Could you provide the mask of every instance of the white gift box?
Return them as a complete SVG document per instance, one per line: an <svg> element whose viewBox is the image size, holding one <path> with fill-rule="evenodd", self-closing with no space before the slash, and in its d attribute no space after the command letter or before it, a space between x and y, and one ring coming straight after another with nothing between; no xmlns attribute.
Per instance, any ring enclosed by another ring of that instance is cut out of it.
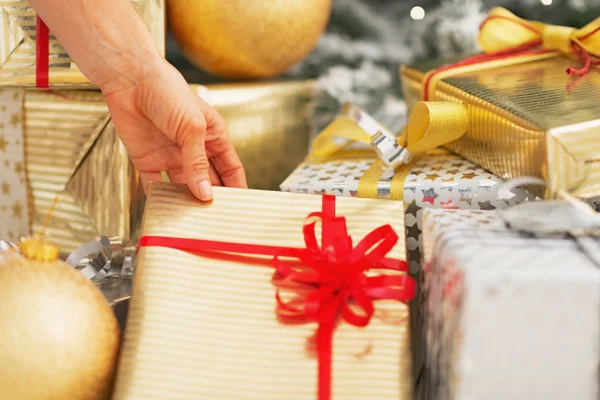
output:
<svg viewBox="0 0 600 400"><path fill-rule="evenodd" d="M427 357L423 388L426 399L463 400L568 400L594 400L599 398L600 335L600 238L585 237L585 247L580 239L568 236L542 237L510 230L502 219L502 211L452 210L427 209L424 214L424 278Z"/></svg>

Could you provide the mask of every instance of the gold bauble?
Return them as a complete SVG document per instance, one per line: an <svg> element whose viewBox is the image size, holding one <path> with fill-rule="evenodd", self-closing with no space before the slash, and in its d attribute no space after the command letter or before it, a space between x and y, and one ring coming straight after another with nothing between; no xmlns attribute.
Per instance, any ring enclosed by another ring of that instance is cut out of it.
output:
<svg viewBox="0 0 600 400"><path fill-rule="evenodd" d="M23 250L29 249L29 254L39 253L33 257L47 261L28 259L16 252L0 252L0 398L24 400L93 400L108 399L111 393L120 341L120 332L116 318L108 303L99 290L79 272L62 262L38 256L40 251L49 254L48 249L31 243L19 247Z"/></svg>
<svg viewBox="0 0 600 400"><path fill-rule="evenodd" d="M332 0L168 0L167 5L170 27L173 35L190 61L211 74L226 78L264 78L280 75L305 57L313 49L326 26L331 12Z"/></svg>

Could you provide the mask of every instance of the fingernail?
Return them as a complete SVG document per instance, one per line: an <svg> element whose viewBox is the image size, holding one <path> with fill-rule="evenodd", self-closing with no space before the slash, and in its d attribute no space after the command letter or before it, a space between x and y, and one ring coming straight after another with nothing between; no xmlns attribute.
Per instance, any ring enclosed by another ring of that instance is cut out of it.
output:
<svg viewBox="0 0 600 400"><path fill-rule="evenodd" d="M209 201L213 199L213 196L212 187L209 181L207 180L203 180L198 183L198 188L200 195L200 199L203 201Z"/></svg>

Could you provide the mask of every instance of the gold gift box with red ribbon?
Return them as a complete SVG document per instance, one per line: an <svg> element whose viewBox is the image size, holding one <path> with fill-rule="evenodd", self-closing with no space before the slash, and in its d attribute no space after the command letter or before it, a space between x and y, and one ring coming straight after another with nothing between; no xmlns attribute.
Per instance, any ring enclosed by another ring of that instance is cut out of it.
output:
<svg viewBox="0 0 600 400"><path fill-rule="evenodd" d="M209 399L364 400L412 400L412 388L408 300L414 295L415 283L407 274L402 203L373 199L358 199L215 187L215 202L211 204L198 202L185 186L152 182L149 190L142 230L125 337L113 399Z"/></svg>
<svg viewBox="0 0 600 400"><path fill-rule="evenodd" d="M564 192L585 198L600 196L600 71L594 67L600 62L600 18L581 29L548 25L521 19L504 9L495 8L480 28L479 44L485 53L452 63L426 63L420 66L402 67L401 74L405 99L412 110L405 133L407 150L418 153L428 148L443 146L482 166L503 179L530 176L544 179L547 185L544 197L553 198Z"/></svg>
<svg viewBox="0 0 600 400"><path fill-rule="evenodd" d="M53 87L69 87L84 88L93 86L73 62L69 56L26 0L0 0L0 9L4 17L0 20L0 30L2 37L0 44L0 86L34 86L42 88ZM164 55L165 49L165 36L166 28L164 0L131 0L132 4L147 26L160 53Z"/></svg>

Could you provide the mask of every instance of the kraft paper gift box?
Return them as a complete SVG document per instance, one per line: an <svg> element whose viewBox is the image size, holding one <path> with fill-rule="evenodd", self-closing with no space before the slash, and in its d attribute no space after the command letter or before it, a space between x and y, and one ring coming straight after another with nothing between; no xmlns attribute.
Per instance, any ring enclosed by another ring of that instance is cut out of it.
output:
<svg viewBox="0 0 600 400"><path fill-rule="evenodd" d="M578 61L575 52L591 55L592 59L600 54L597 38L600 20L594 21L580 30L543 24L539 22L521 20L506 10L495 8L482 26L479 38L480 45L487 53L462 60L434 61L412 66L402 66L401 74L404 96L410 108L414 131L464 157L506 180L530 175L547 181L547 190L539 192L546 198L553 198L565 191L581 198L597 197L600 193L600 118L600 103L598 99L600 84L598 69L593 67L586 72L585 63ZM566 73L581 68L576 76ZM498 57L499 50L505 53Z"/></svg>
<svg viewBox="0 0 600 400"><path fill-rule="evenodd" d="M583 399L596 400L600 393L598 370L600 363L600 263L600 239L591 237L576 238L568 235L541 236L507 227L506 211L442 210L426 210L424 217L424 234L427 290L426 319L428 356L424 386L424 398L455 399ZM527 226L536 226L535 217L563 229L572 219L557 224L554 212L550 207L548 212L523 214L515 221Z"/></svg>
<svg viewBox="0 0 600 400"><path fill-rule="evenodd" d="M26 0L0 0L0 9L4 17L0 20L0 30L2 37L0 44L0 86L31 86L56 88L60 87L81 88L94 86L84 76L42 21L37 17L35 12ZM165 0L131 0L132 4L148 28L160 53L164 55L166 26L165 15Z"/></svg>
<svg viewBox="0 0 600 400"><path fill-rule="evenodd" d="M345 318L337 320L326 304L351 289L329 275L327 270L337 258L347 260L340 250L348 244L346 235L328 237L325 250L307 251L302 232L307 214L323 211L322 233L341 228L343 218L330 219L333 203L336 216L345 216L347 228L354 244L381 225L390 224L400 238L385 257L404 260L402 204L395 202L366 199L351 199L216 187L212 204L200 203L184 186L153 182L149 190L134 278L131 302L114 395L115 399L281 399L316 399L318 374L314 332L319 329L317 348L321 354L321 336L332 321L337 321L333 337L333 356L331 381L322 376L320 383L332 382L332 399L409 399L412 393L408 307L403 302L384 300L374 302L375 311L368 325L362 329L352 325ZM289 245L300 250L305 257L302 265L320 265L320 274L285 257ZM390 272L400 293L415 286L405 271ZM319 309L320 324L304 320L290 324L285 319L287 309L291 317L299 310L299 318L310 314ZM284 289L299 291L295 300L312 303L303 310L299 303L288 303L290 292ZM354 272L358 264L343 262L339 267ZM316 264L311 264L311 254L325 256ZM319 292L326 303L315 305ZM355 300L362 305L366 299L356 294ZM284 264L298 272L289 274ZM283 253L276 264L272 257ZM361 290L361 283L352 290ZM330 398L321 392L321 399Z"/></svg>

